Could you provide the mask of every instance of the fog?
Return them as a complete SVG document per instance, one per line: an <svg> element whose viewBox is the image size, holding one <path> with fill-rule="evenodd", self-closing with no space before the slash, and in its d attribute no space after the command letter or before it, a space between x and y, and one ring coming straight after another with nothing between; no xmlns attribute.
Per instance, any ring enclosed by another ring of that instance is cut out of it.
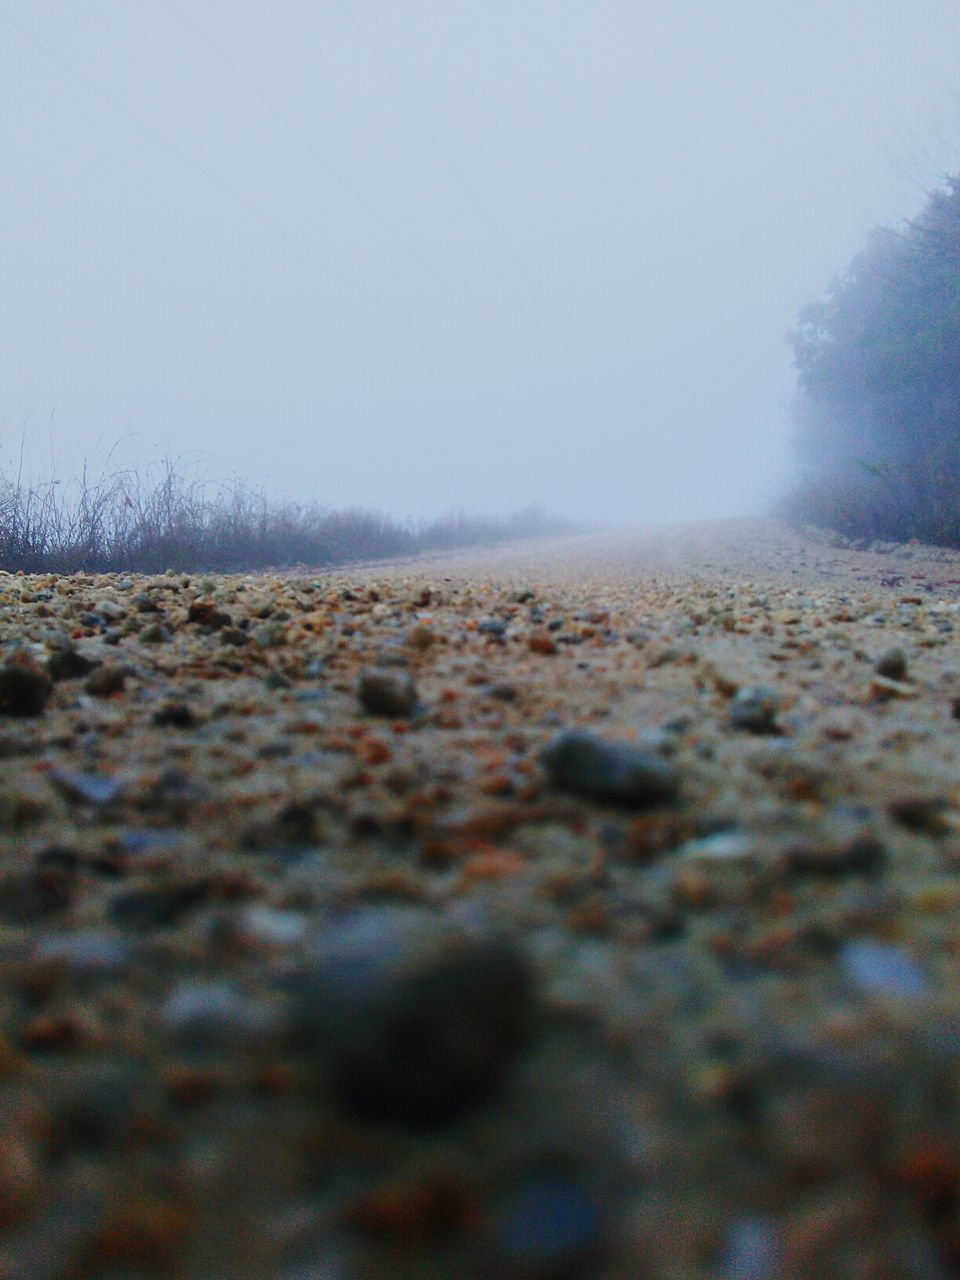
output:
<svg viewBox="0 0 960 1280"><path fill-rule="evenodd" d="M922 187L955 161L960 30L953 2L893 0L685 0L654 6L631 0L273 0L84 0L0 0L0 136L2 140L0 400L0 465L10 464L25 426L34 466L67 472L85 458L142 466L164 455L187 457L208 474L237 474L278 494L423 518L454 507L501 514L534 502L580 519L626 523L760 511L789 475L793 373L784 335L800 305L820 293L875 223L903 218L922 203Z"/></svg>

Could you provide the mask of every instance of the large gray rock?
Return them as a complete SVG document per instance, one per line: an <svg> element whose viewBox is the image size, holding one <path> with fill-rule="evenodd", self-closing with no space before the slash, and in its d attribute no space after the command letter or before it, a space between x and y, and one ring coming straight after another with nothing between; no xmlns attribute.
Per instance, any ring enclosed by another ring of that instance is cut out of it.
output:
<svg viewBox="0 0 960 1280"><path fill-rule="evenodd" d="M336 929L322 942L315 970L308 976L303 994L301 1024L306 1040L319 1050L333 1093L341 1103L370 1118L429 1125L450 1122L491 1096L505 1080L527 1038L533 1005L533 980L526 958L516 945L502 936L472 936L421 912L371 908Z"/></svg>

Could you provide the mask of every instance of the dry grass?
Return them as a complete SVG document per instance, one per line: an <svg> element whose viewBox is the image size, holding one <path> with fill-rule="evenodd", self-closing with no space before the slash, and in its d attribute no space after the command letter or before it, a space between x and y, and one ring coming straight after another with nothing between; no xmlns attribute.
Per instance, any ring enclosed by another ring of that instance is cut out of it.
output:
<svg viewBox="0 0 960 1280"><path fill-rule="evenodd" d="M94 477L85 465L79 479L66 485L55 479L37 482L26 476L22 456L13 474L0 474L0 569L13 572L160 572L167 569L224 572L303 566L324 567L355 561L411 555L428 550L484 545L569 531L573 526L534 507L506 518L483 518L454 513L415 525L362 509L331 510L315 504L273 499L240 483L216 484L194 476L189 465L169 459L145 472L110 466Z"/></svg>

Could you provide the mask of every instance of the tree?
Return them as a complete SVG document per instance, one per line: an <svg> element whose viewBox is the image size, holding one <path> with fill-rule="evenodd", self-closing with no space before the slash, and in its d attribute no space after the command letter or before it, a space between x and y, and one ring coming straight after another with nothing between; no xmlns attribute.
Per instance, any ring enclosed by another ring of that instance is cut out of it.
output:
<svg viewBox="0 0 960 1280"><path fill-rule="evenodd" d="M794 498L794 509L808 518L825 520L847 533L892 538L913 537L960 546L960 179L958 175L930 195L920 216L901 229L878 229L821 300L802 309L790 336L798 372L797 447L808 476Z"/></svg>

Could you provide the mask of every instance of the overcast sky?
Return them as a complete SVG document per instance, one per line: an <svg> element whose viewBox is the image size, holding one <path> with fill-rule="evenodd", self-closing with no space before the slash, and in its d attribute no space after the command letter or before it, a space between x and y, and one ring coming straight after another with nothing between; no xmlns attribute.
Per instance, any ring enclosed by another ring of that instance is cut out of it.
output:
<svg viewBox="0 0 960 1280"><path fill-rule="evenodd" d="M454 507L502 513L533 502L580 517L628 522L755 511L775 493L789 467L790 352L782 338L800 304L819 294L874 224L915 212L938 166L960 165L960 25L954 0L269 0L0 0L0 462L11 457L26 423L35 468L53 453L66 473L85 455L97 464L117 440L123 463L181 454L295 497L422 517Z"/></svg>

